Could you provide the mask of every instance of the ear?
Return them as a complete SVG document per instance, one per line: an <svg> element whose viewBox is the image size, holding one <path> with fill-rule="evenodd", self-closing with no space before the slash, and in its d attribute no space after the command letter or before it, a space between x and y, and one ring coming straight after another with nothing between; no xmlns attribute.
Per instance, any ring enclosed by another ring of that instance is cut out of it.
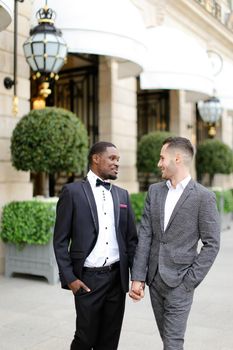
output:
<svg viewBox="0 0 233 350"><path fill-rule="evenodd" d="M94 154L92 158L92 160L94 164L98 164L99 162L100 157L99 154Z"/></svg>
<svg viewBox="0 0 233 350"><path fill-rule="evenodd" d="M175 158L176 163L179 164L181 163L182 159L182 155L180 153L176 153Z"/></svg>

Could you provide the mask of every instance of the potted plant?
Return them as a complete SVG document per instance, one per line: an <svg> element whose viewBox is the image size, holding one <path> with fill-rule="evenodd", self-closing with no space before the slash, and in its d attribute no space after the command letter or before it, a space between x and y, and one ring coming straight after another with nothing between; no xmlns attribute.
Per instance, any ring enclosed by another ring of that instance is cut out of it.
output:
<svg viewBox="0 0 233 350"><path fill-rule="evenodd" d="M39 194L48 197L48 174L61 171L81 173L86 167L88 147L88 138L86 128L78 117L73 113L65 109L53 107L47 107L39 110L32 110L19 121L13 132L11 140L11 148L12 164L17 170L30 171L37 173L43 173L46 180Z"/></svg>
<svg viewBox="0 0 233 350"><path fill-rule="evenodd" d="M48 174L61 171L81 173L86 167L88 147L88 138L86 129L78 117L73 113L64 109L53 107L49 107L39 110L32 110L19 121L13 132L11 140L11 147L12 163L15 168L20 170L46 174L45 179L47 180L42 188L41 194L48 198ZM5 274L8 276L15 272L32 274L44 276L48 279L50 283L55 283L58 279L58 273L53 251L52 242L52 235L55 218L55 203L49 203L44 199L42 202L37 200L22 202L13 202L6 205L3 210L1 237L6 244Z"/></svg>
<svg viewBox="0 0 233 350"><path fill-rule="evenodd" d="M0 236L6 244L5 269L5 274L8 278L14 273L23 273L43 276L48 279L49 283L53 284L58 282L58 271L53 250L52 241L52 235L55 219L55 212L56 202L46 201L33 200L29 201L16 201L6 204L3 208Z"/></svg>

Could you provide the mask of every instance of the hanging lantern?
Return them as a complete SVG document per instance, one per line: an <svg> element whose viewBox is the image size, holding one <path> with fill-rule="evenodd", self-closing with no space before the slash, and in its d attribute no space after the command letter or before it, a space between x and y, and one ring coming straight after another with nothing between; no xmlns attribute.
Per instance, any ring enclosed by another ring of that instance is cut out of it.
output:
<svg viewBox="0 0 233 350"><path fill-rule="evenodd" d="M201 117L204 122L208 124L209 128L209 136L211 137L215 136L216 132L216 124L219 120L221 117L223 110L219 99L214 96L212 96L212 97L205 101L199 101L198 104L198 110Z"/></svg>
<svg viewBox="0 0 233 350"><path fill-rule="evenodd" d="M26 59L32 70L35 74L33 76L34 79L44 76L48 79L49 78L53 79L58 79L58 73L66 61L67 53L67 46L62 36L61 31L54 26L54 22L56 15L54 11L47 6L47 0L45 6L38 11L36 15L39 24L30 30L30 36L23 45L24 52Z"/></svg>

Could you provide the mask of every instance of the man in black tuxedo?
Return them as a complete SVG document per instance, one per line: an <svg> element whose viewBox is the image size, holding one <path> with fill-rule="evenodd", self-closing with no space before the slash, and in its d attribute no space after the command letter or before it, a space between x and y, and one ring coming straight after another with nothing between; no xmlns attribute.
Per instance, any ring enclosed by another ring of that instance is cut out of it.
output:
<svg viewBox="0 0 233 350"><path fill-rule="evenodd" d="M98 142L91 147L89 154L89 165L90 169L85 180L68 184L63 187L57 206L57 213L54 234L54 248L59 270L62 287L72 290L75 299L76 313L76 330L74 338L71 344L71 350L116 350L118 345L124 312L125 304L125 296L128 291L129 277L129 269L132 265L137 238L135 223L127 191L112 184L108 181L117 179L119 164L119 152L114 144L107 142Z"/></svg>

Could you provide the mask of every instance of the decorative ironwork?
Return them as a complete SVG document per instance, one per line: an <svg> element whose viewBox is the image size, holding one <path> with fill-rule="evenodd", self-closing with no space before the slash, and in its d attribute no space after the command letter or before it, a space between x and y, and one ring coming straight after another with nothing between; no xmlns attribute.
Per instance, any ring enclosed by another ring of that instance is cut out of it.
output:
<svg viewBox="0 0 233 350"><path fill-rule="evenodd" d="M91 66L90 67L80 68L63 71L60 74L60 78L54 86L54 105L70 110L76 114L83 122L87 129L90 141L90 144L92 144L98 140L98 104L97 90L98 68L99 67Z"/></svg>

